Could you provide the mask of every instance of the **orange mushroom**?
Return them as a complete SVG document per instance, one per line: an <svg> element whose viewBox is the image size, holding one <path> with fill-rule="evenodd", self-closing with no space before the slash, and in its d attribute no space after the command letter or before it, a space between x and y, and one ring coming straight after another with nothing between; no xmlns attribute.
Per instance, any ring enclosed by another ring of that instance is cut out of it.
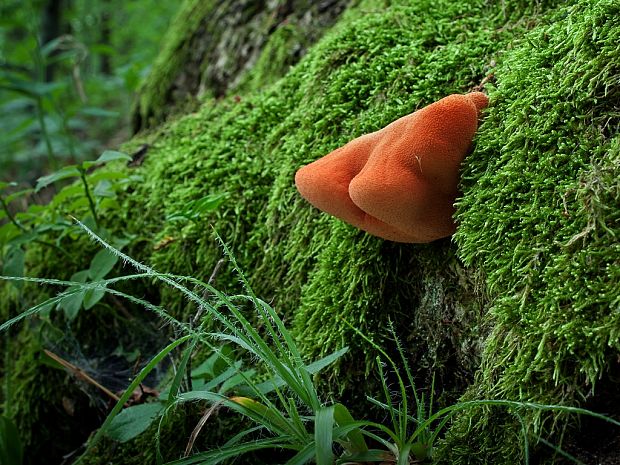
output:
<svg viewBox="0 0 620 465"><path fill-rule="evenodd" d="M380 130L357 138L322 158L298 170L295 177L296 186L303 197L316 207L376 236L396 242L425 243L451 235L455 229L453 215L461 162L469 150L478 125L479 112L489 104L487 96L479 91L465 95L451 95L413 113L397 120Z"/></svg>

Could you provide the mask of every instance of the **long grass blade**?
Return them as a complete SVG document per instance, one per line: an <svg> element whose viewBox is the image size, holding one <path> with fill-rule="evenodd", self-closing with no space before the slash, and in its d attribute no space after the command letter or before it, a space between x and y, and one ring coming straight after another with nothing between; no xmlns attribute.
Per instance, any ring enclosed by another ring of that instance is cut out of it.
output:
<svg viewBox="0 0 620 465"><path fill-rule="evenodd" d="M167 407L169 407L173 404L176 397L179 391L182 381L185 377L185 373L188 362L196 346L198 339L194 337L191 340L188 345L185 349L174 378L171 386L169 390L169 394L167 403Z"/></svg>
<svg viewBox="0 0 620 465"><path fill-rule="evenodd" d="M268 438L266 439L260 439L240 444L237 444L206 452L196 454L190 457L168 462L164 465L194 465L198 464L205 465L215 465L227 459L240 456L246 453L266 449L288 449L297 450L280 438Z"/></svg>
<svg viewBox="0 0 620 465"><path fill-rule="evenodd" d="M334 408L333 406L319 408L315 415L314 436L316 447L316 461L317 465L333 465L334 460L333 447Z"/></svg>
<svg viewBox="0 0 620 465"><path fill-rule="evenodd" d="M336 351L329 355L305 366L306 370L312 375L318 373L348 352L348 347L345 347L337 351ZM276 376L271 379L258 384L257 387L263 394L267 394L273 391L274 389L286 386L286 383L280 376Z"/></svg>
<svg viewBox="0 0 620 465"><path fill-rule="evenodd" d="M304 465L311 461L315 456L315 445L314 440L308 444L302 449L293 457L284 464L286 465Z"/></svg>
<svg viewBox="0 0 620 465"><path fill-rule="evenodd" d="M586 464L564 450L557 446L542 438L539 438L539 441L546 446L552 449L558 454L578 465L586 465Z"/></svg>

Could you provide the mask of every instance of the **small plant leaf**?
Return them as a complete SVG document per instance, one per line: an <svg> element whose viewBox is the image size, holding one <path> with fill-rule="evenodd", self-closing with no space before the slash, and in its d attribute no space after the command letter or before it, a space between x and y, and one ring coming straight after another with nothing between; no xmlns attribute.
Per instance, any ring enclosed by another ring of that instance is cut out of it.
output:
<svg viewBox="0 0 620 465"><path fill-rule="evenodd" d="M116 416L121 412L122 408L132 395L134 391L159 362L164 358L175 348L187 340L190 336L184 336L172 342L158 353L140 372L134 379L117 402L97 432L88 443L84 455L85 455L97 445L103 434L105 434ZM77 460L79 464L80 459Z"/></svg>
<svg viewBox="0 0 620 465"><path fill-rule="evenodd" d="M10 182L0 181L0 191L1 191L9 187L13 187L17 185L17 183L15 182Z"/></svg>
<svg viewBox="0 0 620 465"><path fill-rule="evenodd" d="M246 380L250 379L256 374L256 370L252 369L244 371L243 373L238 373L226 380L221 386L218 393L224 394L228 393L235 387L241 384L246 383Z"/></svg>
<svg viewBox="0 0 620 465"><path fill-rule="evenodd" d="M274 426L278 428L282 431L289 431L289 425L277 414L273 410L261 403L250 398L237 396L235 397L231 397L229 400L242 407L242 411L247 411L246 415L252 418L256 421L262 424L272 431Z"/></svg>
<svg viewBox="0 0 620 465"><path fill-rule="evenodd" d="M95 306L104 296L106 292L105 289L89 289L84 293L83 304L84 310L88 310Z"/></svg>
<svg viewBox="0 0 620 465"><path fill-rule="evenodd" d="M153 422L164 410L164 405L159 402L150 402L126 408L119 413L111 422L106 432L109 437L120 442L126 442L136 437L148 429Z"/></svg>
<svg viewBox="0 0 620 465"><path fill-rule="evenodd" d="M169 390L167 406L171 406L173 404L180 389L182 381L185 377L187 364L191 357L198 340L197 338L193 338L188 344L184 351L183 350L183 355L176 370L176 373L171 386Z"/></svg>
<svg viewBox="0 0 620 465"><path fill-rule="evenodd" d="M17 429L13 422L3 416L0 416L0 464L5 465L21 465L23 462L23 446Z"/></svg>
<svg viewBox="0 0 620 465"><path fill-rule="evenodd" d="M112 198L116 195L112 187L112 183L107 180L103 180L98 182L94 190L93 189L93 194L97 197L103 197Z"/></svg>
<svg viewBox="0 0 620 465"><path fill-rule="evenodd" d="M45 187L57 181L69 178L76 177L80 177L80 172L75 165L69 165L49 175L39 178L35 187L35 192L38 192Z"/></svg>
<svg viewBox="0 0 620 465"><path fill-rule="evenodd" d="M33 189L29 188L28 189L24 189L10 194L6 196L5 200L7 204L17 199L25 196L28 195L33 192Z"/></svg>
<svg viewBox="0 0 620 465"><path fill-rule="evenodd" d="M74 185L69 185L60 190L54 197L52 201L56 204L60 204L66 199L70 197L78 195L82 195L84 191L84 187L79 184L72 184Z"/></svg>
<svg viewBox="0 0 620 465"><path fill-rule="evenodd" d="M87 290L82 290L63 298L63 299L58 302L58 308L62 309L67 319L71 321L76 317L80 310ZM76 273L71 276L71 281L85 283L88 275L88 270L83 270ZM77 286L73 286L66 289L70 291L81 289Z"/></svg>
<svg viewBox="0 0 620 465"><path fill-rule="evenodd" d="M85 291L80 291L63 298L59 303L58 306L63 310L66 317L69 321L74 320L82 306L83 300L85 295ZM74 288L70 288L67 290L74 290L79 288L75 287Z"/></svg>
<svg viewBox="0 0 620 465"><path fill-rule="evenodd" d="M117 180L129 178L128 177L127 173L122 172L118 171L99 170L89 176L89 183L95 184L101 181L106 180Z"/></svg>
<svg viewBox="0 0 620 465"><path fill-rule="evenodd" d="M24 274L25 254L21 247L12 247L7 254L7 256L4 261L4 265L2 269L2 273L6 276L22 277ZM16 281L12 283L19 291L23 288L23 283Z"/></svg>
<svg viewBox="0 0 620 465"><path fill-rule="evenodd" d="M221 193L219 194L210 194L200 199L189 202L183 209L171 214L166 217L166 221L191 220L199 219L202 214L215 210L227 199L228 195L227 193Z"/></svg>
<svg viewBox="0 0 620 465"><path fill-rule="evenodd" d="M368 451L368 448L363 435L359 429L357 429L350 432L346 435L347 443L346 450L351 453L358 453ZM342 404L339 403L334 405L334 419L338 425L342 427L354 423L355 421L348 409Z"/></svg>
<svg viewBox="0 0 620 465"><path fill-rule="evenodd" d="M23 233L18 235L10 240L9 244L14 247L29 243L36 239L37 235L37 231L28 231L30 232Z"/></svg>
<svg viewBox="0 0 620 465"><path fill-rule="evenodd" d="M211 355L203 362L191 371L192 378L213 378L221 373L228 367L222 355L226 357L231 357L232 349L230 345L224 345L216 352Z"/></svg>
<svg viewBox="0 0 620 465"><path fill-rule="evenodd" d="M394 461L394 456L390 452L383 450L375 449L371 449L366 451L350 455L347 455L336 461L336 465L342 465L351 463L370 462L387 462L389 463Z"/></svg>
<svg viewBox="0 0 620 465"><path fill-rule="evenodd" d="M112 269L118 261L119 257L106 249L101 249L94 257L91 262L88 272L88 276L91 280L96 281L103 279Z"/></svg>
<svg viewBox="0 0 620 465"><path fill-rule="evenodd" d="M328 355L327 356L309 364L305 368L309 374L313 375L317 373L334 362L341 357L348 351L348 347L345 347ZM285 386L285 382L280 376L276 376L271 379L257 385L256 388L263 394L269 393L278 388Z"/></svg>
<svg viewBox="0 0 620 465"><path fill-rule="evenodd" d="M19 247L13 247L8 253L6 258L4 264L2 271L5 276L11 276L20 277L24 275L24 260L25 254L23 250Z"/></svg>
<svg viewBox="0 0 620 465"><path fill-rule="evenodd" d="M112 161L120 160L131 161L131 156L122 152L107 150L105 150L94 163L99 164L103 164Z"/></svg>

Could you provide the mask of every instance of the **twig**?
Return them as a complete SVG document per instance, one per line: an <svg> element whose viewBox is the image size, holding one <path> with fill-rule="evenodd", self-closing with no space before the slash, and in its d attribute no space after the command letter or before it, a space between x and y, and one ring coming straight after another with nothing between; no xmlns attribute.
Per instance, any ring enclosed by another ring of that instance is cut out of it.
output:
<svg viewBox="0 0 620 465"><path fill-rule="evenodd" d="M89 205L90 210L94 220L96 226L98 231L99 226L99 222L96 210L94 201L91 195L87 180L86 179L86 173L84 169L80 167L79 169L80 175L84 188L85 192Z"/></svg>
<svg viewBox="0 0 620 465"><path fill-rule="evenodd" d="M122 301L112 294L108 294L110 298L114 304L119 310L127 319L132 320L134 319L134 317L129 311L126 306L122 303Z"/></svg>
<svg viewBox="0 0 620 465"><path fill-rule="evenodd" d="M76 377L93 385L99 389L103 392L108 396L117 402L121 399L108 389L103 386L96 381L92 378L80 368L74 365L52 352L44 348L44 353L55 361L62 365L66 369L72 374Z"/></svg>
<svg viewBox="0 0 620 465"><path fill-rule="evenodd" d="M184 457L188 457L198 435L210 417L219 407L224 401L218 401L211 406L205 413L201 418L192 432L189 439L187 446L185 450Z"/></svg>
<svg viewBox="0 0 620 465"><path fill-rule="evenodd" d="M10 210L4 198L5 197L0 196L0 203L2 206L7 216L11 223L12 223L19 229L24 232L27 232L27 230L13 215Z"/></svg>
<svg viewBox="0 0 620 465"><path fill-rule="evenodd" d="M472 90L474 91L478 91L478 92L482 90L486 84L488 82L494 79L494 72L490 72L477 86L474 86Z"/></svg>

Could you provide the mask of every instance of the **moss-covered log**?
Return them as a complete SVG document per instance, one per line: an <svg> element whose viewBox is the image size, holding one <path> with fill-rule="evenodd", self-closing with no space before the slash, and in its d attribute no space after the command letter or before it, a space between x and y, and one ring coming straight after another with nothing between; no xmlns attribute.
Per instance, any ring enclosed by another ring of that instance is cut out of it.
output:
<svg viewBox="0 0 620 465"><path fill-rule="evenodd" d="M376 351L355 334L348 322L394 354L389 328L393 324L404 345L420 388L427 388L434 375L442 404L458 399L497 398L578 406L596 395L601 382L606 396L618 396L618 383L612 375L620 350L620 192L619 188L620 6L615 0L544 1L422 0L416 2L365 0L348 10L302 60L277 82L264 82L262 66L245 76L248 87L239 96L204 102L200 108L128 143L127 151L147 141L150 147L142 167L126 169L143 175L143 181L126 189L122 210L101 215L108 228L135 238L127 247L131 254L160 270L208 279L222 254L214 230L229 244L257 294L275 305L310 360L348 344L351 353L322 377L325 399L331 394L364 415L368 409L364 396L377 393ZM484 81L491 102L477 136L474 151L465 159L456 237L426 245L402 245L379 240L318 212L301 199L292 183L296 169L360 135L369 132L448 94L468 92ZM443 463L515 464L523 457L521 422L510 412L491 407L457 415L436 458ZM568 424L578 431L574 419L534 411L522 410L530 439L550 438ZM226 194L226 201L214 212L184 223L169 220L188 203L209 194ZM139 289L182 319L194 312L176 292L149 286ZM238 279L228 266L217 275L217 286L232 293L238 290ZM53 260L36 266L36 273L55 276L68 273ZM171 457L181 452L186 440L168 446ZM28 390L27 381L17 372L13 381ZM167 78L155 78L149 85L167 87ZM52 204L47 214L64 211L62 205ZM539 460L553 460L542 445ZM152 443L148 434L140 438L140 448ZM23 404L14 416L19 419L28 414Z"/></svg>

